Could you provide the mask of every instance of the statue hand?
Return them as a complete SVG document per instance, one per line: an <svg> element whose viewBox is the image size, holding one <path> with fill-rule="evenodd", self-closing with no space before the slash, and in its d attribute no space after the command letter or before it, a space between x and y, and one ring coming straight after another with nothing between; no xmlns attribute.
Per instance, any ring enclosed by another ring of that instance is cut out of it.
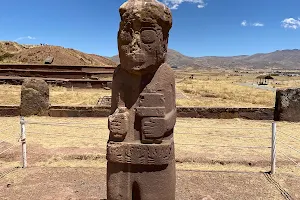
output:
<svg viewBox="0 0 300 200"><path fill-rule="evenodd" d="M118 111L108 117L108 127L110 131L110 140L117 141L123 141L128 131L128 118L129 114L128 112L120 113Z"/></svg>
<svg viewBox="0 0 300 200"><path fill-rule="evenodd" d="M150 141L155 140L161 141L164 135L165 125L165 119L163 118L151 117L147 117L142 120L142 141L148 141L151 143L155 143Z"/></svg>

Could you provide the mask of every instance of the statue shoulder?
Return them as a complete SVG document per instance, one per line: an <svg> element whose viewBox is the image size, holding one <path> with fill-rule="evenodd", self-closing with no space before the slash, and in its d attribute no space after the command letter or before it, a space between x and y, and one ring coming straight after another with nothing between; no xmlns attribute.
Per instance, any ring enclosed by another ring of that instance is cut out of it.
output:
<svg viewBox="0 0 300 200"><path fill-rule="evenodd" d="M171 67L168 63L164 63L160 65L162 66L161 67L168 69L173 71Z"/></svg>
<svg viewBox="0 0 300 200"><path fill-rule="evenodd" d="M125 77L127 73L126 72L121 66L121 64L119 64L115 69L113 74L113 78L114 80L118 79L122 78L121 79Z"/></svg>
<svg viewBox="0 0 300 200"><path fill-rule="evenodd" d="M121 68L121 64L119 64L115 69L113 74L114 78L119 72Z"/></svg>
<svg viewBox="0 0 300 200"><path fill-rule="evenodd" d="M164 63L159 67L158 72L164 74L162 75L167 75L172 77L176 76L175 75L174 71L169 64L165 63Z"/></svg>

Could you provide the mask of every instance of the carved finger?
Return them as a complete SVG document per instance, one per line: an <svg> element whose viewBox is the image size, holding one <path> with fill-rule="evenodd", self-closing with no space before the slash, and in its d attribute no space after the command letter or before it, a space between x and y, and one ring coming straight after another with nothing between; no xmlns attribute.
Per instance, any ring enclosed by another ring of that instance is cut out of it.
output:
<svg viewBox="0 0 300 200"><path fill-rule="evenodd" d="M144 124L144 125L149 126L153 126L154 124L154 122L150 121L146 121Z"/></svg>
<svg viewBox="0 0 300 200"><path fill-rule="evenodd" d="M155 136L152 134L148 134L144 136L147 138L153 138Z"/></svg>
<svg viewBox="0 0 300 200"><path fill-rule="evenodd" d="M151 131L147 129L144 129L143 132L145 133L149 133Z"/></svg>

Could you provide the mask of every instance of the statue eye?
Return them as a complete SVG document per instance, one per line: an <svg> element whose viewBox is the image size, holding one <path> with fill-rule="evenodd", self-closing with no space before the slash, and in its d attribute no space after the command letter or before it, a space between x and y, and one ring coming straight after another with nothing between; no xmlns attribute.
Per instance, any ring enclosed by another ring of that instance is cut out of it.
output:
<svg viewBox="0 0 300 200"><path fill-rule="evenodd" d="M156 32L153 30L143 30L141 33L141 41L145 44L149 44L154 42L155 41L157 36L156 37Z"/></svg>
<svg viewBox="0 0 300 200"><path fill-rule="evenodd" d="M130 33L129 32L121 31L120 35L119 33L119 38L121 39L122 43L127 44L128 44L132 41L132 37Z"/></svg>

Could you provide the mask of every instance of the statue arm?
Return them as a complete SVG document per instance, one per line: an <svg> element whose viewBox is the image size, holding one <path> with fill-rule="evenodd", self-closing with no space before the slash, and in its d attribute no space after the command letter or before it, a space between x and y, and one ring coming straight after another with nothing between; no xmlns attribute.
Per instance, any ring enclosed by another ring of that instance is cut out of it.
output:
<svg viewBox="0 0 300 200"><path fill-rule="evenodd" d="M174 130L174 128L176 121L177 112L176 111L176 106L172 111L166 114L164 118L165 124L165 134L168 134L173 128Z"/></svg>
<svg viewBox="0 0 300 200"><path fill-rule="evenodd" d="M120 71L120 64L115 70L113 76L112 86L111 103L111 113L109 114L113 114L116 110L118 106L118 101L120 89L119 86L120 84L118 82L118 76L120 75L118 75Z"/></svg>
<svg viewBox="0 0 300 200"><path fill-rule="evenodd" d="M108 118L108 128L110 131L109 140L120 142L124 140L127 134L128 130L128 119L129 115L128 111L125 106L120 105L120 80L118 76L119 76L120 71L118 66L115 71L114 74L112 88L111 112L111 113Z"/></svg>
<svg viewBox="0 0 300 200"><path fill-rule="evenodd" d="M173 132L174 127L176 123L177 112L176 105L176 100L175 83L175 79L174 72L169 67L170 73L170 79L171 83L169 86L172 93L167 93L165 94L166 102L170 102L165 105L166 106L166 110L167 112L164 118L165 118L165 134L164 136L166 137L172 134Z"/></svg>
<svg viewBox="0 0 300 200"><path fill-rule="evenodd" d="M164 107L139 107L136 109L137 113L142 119L142 130L143 134L141 135L146 138L141 140L146 141L148 138L150 142L152 137L152 139L162 139L163 137L167 137L173 134L173 130L176 122L176 106L171 105L173 109L169 112L165 113L166 110L171 110ZM157 96L157 94L152 94L151 97Z"/></svg>

